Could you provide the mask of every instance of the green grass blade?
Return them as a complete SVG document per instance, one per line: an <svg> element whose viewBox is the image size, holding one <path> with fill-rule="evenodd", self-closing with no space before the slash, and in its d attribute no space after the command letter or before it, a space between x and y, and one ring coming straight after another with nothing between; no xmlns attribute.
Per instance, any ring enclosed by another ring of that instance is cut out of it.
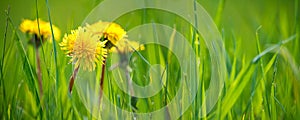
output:
<svg viewBox="0 0 300 120"><path fill-rule="evenodd" d="M222 107L221 119L224 119L225 117L230 111L234 104L238 99L241 94L245 88L248 82L250 81L252 74L254 71L255 66L248 63L245 67L243 67L241 71L238 75L236 79L234 81L230 86L230 87L226 93L226 94L223 100Z"/></svg>

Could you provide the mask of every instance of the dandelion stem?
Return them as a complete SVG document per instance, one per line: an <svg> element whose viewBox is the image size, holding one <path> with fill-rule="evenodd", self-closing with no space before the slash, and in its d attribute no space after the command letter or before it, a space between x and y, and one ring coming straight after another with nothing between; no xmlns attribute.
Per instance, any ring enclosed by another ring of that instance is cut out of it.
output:
<svg viewBox="0 0 300 120"><path fill-rule="evenodd" d="M100 81L100 85L99 98L99 102L101 100L102 96L103 86L105 74L106 60L104 60L102 66L101 76Z"/></svg>
<svg viewBox="0 0 300 120"><path fill-rule="evenodd" d="M39 88L41 96L43 96L43 92L42 81L42 76L40 62L40 58L38 49L36 49L36 53L37 67L37 75L39 84Z"/></svg>
<svg viewBox="0 0 300 120"><path fill-rule="evenodd" d="M78 67L74 69L73 73L70 79L69 87L69 91L71 95L72 94L72 90L74 83L76 77L79 69L79 65Z"/></svg>
<svg viewBox="0 0 300 120"><path fill-rule="evenodd" d="M40 97L41 99L43 95L42 78L41 67L39 51L38 49L40 45L39 44L40 40L39 42L39 38L37 38L36 34L35 36L35 40L34 40L36 45L35 46L36 61L37 65L37 74L39 89Z"/></svg>

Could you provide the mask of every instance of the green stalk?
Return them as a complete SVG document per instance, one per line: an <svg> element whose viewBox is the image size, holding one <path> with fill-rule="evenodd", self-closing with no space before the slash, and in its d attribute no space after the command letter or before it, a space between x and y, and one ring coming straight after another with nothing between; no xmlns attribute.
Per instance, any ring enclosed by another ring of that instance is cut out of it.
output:
<svg viewBox="0 0 300 120"><path fill-rule="evenodd" d="M271 105L271 112L272 114L271 119L279 119L277 118L277 114L276 99L276 81L277 69L278 71L277 66L278 60L278 56L276 55L274 66L273 78L272 82L271 91L271 97L270 99L271 103L270 107Z"/></svg>

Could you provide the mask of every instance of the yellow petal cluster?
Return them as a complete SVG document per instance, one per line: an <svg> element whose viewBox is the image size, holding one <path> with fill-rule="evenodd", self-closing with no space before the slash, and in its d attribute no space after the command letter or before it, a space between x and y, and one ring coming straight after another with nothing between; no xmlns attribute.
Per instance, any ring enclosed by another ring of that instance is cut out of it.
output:
<svg viewBox="0 0 300 120"><path fill-rule="evenodd" d="M70 56L72 56L72 54L74 46L75 41L77 38L78 33L78 29L82 29L83 28L79 28L75 30L71 30L71 33L69 34L65 34L61 43L58 44L61 46L61 50L67 51L66 52L66 54Z"/></svg>
<svg viewBox="0 0 300 120"><path fill-rule="evenodd" d="M46 22L40 19L33 20L25 19L24 19L20 25L19 27L22 32L27 33L34 35L37 35L38 37L42 37L43 40L50 39L48 38L52 39L52 34L50 24L49 22ZM60 39L61 33L59 28L54 25L52 25L54 36L56 40Z"/></svg>

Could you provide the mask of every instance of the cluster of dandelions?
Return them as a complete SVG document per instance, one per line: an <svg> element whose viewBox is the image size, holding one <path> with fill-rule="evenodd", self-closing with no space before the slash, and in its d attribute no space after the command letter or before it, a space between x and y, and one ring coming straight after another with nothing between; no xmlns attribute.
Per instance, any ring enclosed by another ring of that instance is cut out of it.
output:
<svg viewBox="0 0 300 120"><path fill-rule="evenodd" d="M111 22L104 22L100 21L93 24L85 24L87 26L79 27L68 34L66 33L63 38L59 45L63 51L67 54L67 56L71 57L70 62L74 64L74 70L72 75L70 79L69 88L69 92L71 93L75 78L79 69L87 70L91 72L94 71L98 63L102 64L102 72L100 80L100 88L102 89L103 79L104 81L105 62L109 52L116 52L122 54L126 52L132 52L136 50L143 50L144 46L136 42L128 40L126 32L121 26L115 23ZM26 33L29 37L30 43L36 47L37 70L37 74L39 86L41 97L43 93L42 84L41 68L38 48L43 45L43 43L49 40L53 40L52 35L55 40L59 40L61 33L59 29L55 25L50 26L50 23L43 21L39 19L33 20L26 19L22 21L19 27L22 32ZM100 95L101 98L101 92Z"/></svg>
<svg viewBox="0 0 300 120"><path fill-rule="evenodd" d="M35 49L37 68L37 75L39 90L40 96L44 95L43 94L42 81L41 67L40 63L39 50L38 50L41 45L45 42L49 40L52 41L52 30L53 32L53 33L55 40L59 40L60 38L61 33L59 29L54 25L52 25L52 29L51 30L51 26L49 22L46 22L40 19L33 20L25 19L24 19L20 25L19 28L22 32L26 33L29 38L31 45L34 45Z"/></svg>
<svg viewBox="0 0 300 120"><path fill-rule="evenodd" d="M93 24L87 24L83 27L79 27L75 30L71 30L71 34L65 34L61 43L59 44L68 56L71 57L70 62L75 65L73 73L70 79L69 88L69 92L71 93L76 76L79 68L82 68L83 70L94 71L98 63L102 64L102 75L100 79L100 86L101 90L104 77L103 75L104 73L105 62L109 52L114 52L123 53L126 51L133 51L136 49L144 49L144 47L135 42L128 40L126 32L121 26L115 23L111 22L104 22L100 21Z"/></svg>

